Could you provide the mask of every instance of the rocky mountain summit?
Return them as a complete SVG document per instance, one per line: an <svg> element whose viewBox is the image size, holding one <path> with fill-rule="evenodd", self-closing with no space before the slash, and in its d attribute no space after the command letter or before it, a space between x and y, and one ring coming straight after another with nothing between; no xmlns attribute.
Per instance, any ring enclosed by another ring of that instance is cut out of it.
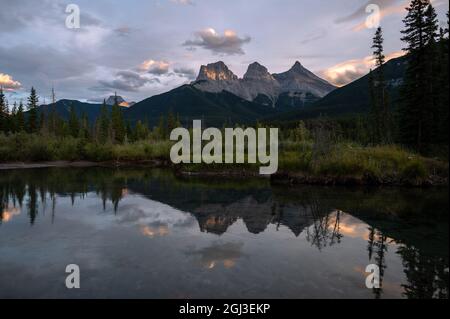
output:
<svg viewBox="0 0 450 319"><path fill-rule="evenodd" d="M218 62L202 66L199 73L197 80L193 82L193 86L203 91L213 93L219 93L223 91L227 91L236 95L246 100L275 107L280 105L280 100L284 106L304 106L305 104L313 102L323 97L335 89L336 87L312 73L304 67L297 61L289 71L278 74L270 74L267 68L257 62L250 64L247 71L242 79L238 78L226 65L223 61Z"/></svg>
<svg viewBox="0 0 450 319"><path fill-rule="evenodd" d="M116 99L119 106L126 107L130 107L137 103L133 102L128 102L120 96L111 95L107 100L106 98L106 105L113 106L115 103Z"/></svg>

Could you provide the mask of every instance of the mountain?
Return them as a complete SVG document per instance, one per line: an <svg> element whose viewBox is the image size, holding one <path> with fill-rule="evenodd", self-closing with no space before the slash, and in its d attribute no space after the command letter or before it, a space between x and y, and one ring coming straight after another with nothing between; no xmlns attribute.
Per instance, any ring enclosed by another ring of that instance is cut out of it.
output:
<svg viewBox="0 0 450 319"><path fill-rule="evenodd" d="M370 110L369 81L369 73L359 79L333 91L321 99L309 106L302 109L275 115L266 120L273 121L286 121L310 118L314 118L322 115L332 117L343 116L355 114L367 114ZM389 61L384 65L383 70L388 87L389 98L394 107L398 99L400 87L403 81L407 63L407 56L403 56Z"/></svg>
<svg viewBox="0 0 450 319"><path fill-rule="evenodd" d="M289 71L278 74L270 74L267 68L256 62L249 65L247 72L241 80L228 68L224 62L220 61L218 62L202 66L196 81L192 85L201 91L213 93L219 93L223 91L227 91L236 95L248 101L254 102L282 109L287 109L305 106L323 97L336 88L332 85L324 80L318 77L304 67L297 61Z"/></svg>
<svg viewBox="0 0 450 319"><path fill-rule="evenodd" d="M129 107L135 104L135 102L128 102L124 100L121 96L113 96L115 95L111 96L107 99L106 100L106 104L110 106L113 106L115 103L116 99L119 106L125 107Z"/></svg>
<svg viewBox="0 0 450 319"><path fill-rule="evenodd" d="M150 125L156 125L162 115L166 116L170 112L178 116L183 125L192 125L192 120L198 119L203 120L204 125L220 127L226 123L254 123L261 118L275 113L276 111L271 107L251 102L237 96L227 91L223 91L215 93L202 91L191 85L185 85L166 93L151 97L136 104L130 108L125 110L124 115L132 122L147 120ZM218 76L230 76L224 73Z"/></svg>
<svg viewBox="0 0 450 319"><path fill-rule="evenodd" d="M85 103L75 100L67 100L63 99L58 101L54 104L42 105L38 107L38 112L39 114L43 112L49 115L53 108L55 108L56 113L62 118L66 120L69 119L70 113L70 108L73 106L76 113L79 118L85 113L88 117L90 123L94 123L97 117L100 115L101 111L102 104L97 104ZM108 112L111 112L113 106L107 105Z"/></svg>
<svg viewBox="0 0 450 319"><path fill-rule="evenodd" d="M320 78L311 72L301 65L301 63L297 61L292 68L288 71L284 73L278 74L274 74L274 78L279 82L282 88L282 93L291 92L295 93L298 92L309 93L315 96L319 97L323 97L337 88L326 81Z"/></svg>

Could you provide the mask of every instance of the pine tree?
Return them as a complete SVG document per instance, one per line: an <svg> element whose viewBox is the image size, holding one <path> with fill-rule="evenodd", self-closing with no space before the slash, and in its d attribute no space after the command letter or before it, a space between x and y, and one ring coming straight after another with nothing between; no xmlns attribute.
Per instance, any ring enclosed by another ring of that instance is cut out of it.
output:
<svg viewBox="0 0 450 319"><path fill-rule="evenodd" d="M408 65L401 94L401 101L398 114L399 138L403 144L413 147L420 152L426 152L432 142L433 120L432 114L435 109L433 98L434 93L432 68L430 69L431 60L435 58L430 55L430 50L427 49L432 46L435 38L433 30L437 30L435 25L437 22L433 13L434 11L429 0L413 0L407 9L408 13L404 20L405 28L402 32L403 36L402 39L408 46L404 49L409 55Z"/></svg>
<svg viewBox="0 0 450 319"><path fill-rule="evenodd" d="M24 110L24 106L22 101L20 101L16 116L16 121L17 131L20 132L25 131L25 125Z"/></svg>
<svg viewBox="0 0 450 319"><path fill-rule="evenodd" d="M30 95L28 99L28 123L27 128L29 133L36 133L38 129L39 122L38 121L38 115L37 108L39 100L35 89L32 86Z"/></svg>
<svg viewBox="0 0 450 319"><path fill-rule="evenodd" d="M80 132L80 125L79 120L77 114L73 105L70 106L69 124L68 122L70 134L73 137L78 137Z"/></svg>
<svg viewBox="0 0 450 319"><path fill-rule="evenodd" d="M8 112L6 98L3 91L3 87L0 87L0 132L6 132L7 130L7 116L8 118L7 110Z"/></svg>
<svg viewBox="0 0 450 319"><path fill-rule="evenodd" d="M83 139L89 139L90 137L90 130L89 119L86 113L83 112L82 117L81 115L80 130L79 137Z"/></svg>
<svg viewBox="0 0 450 319"><path fill-rule="evenodd" d="M391 118L389 106L388 95L385 79L384 72L385 57L384 53L383 42L384 42L382 29L380 26L376 31L373 41L372 49L374 49L373 55L377 69L371 75L372 79L368 82L371 84L372 124L374 127L372 131L374 132L374 143L387 143L391 141Z"/></svg>
<svg viewBox="0 0 450 319"><path fill-rule="evenodd" d="M17 106L17 102L15 101L12 108L10 116L10 126L9 128L11 132L17 132L17 112L18 108Z"/></svg>
<svg viewBox="0 0 450 319"><path fill-rule="evenodd" d="M161 115L159 121L158 125L155 129L155 135L160 139L167 139L168 135L167 131L167 127L166 122L163 115Z"/></svg>
<svg viewBox="0 0 450 319"><path fill-rule="evenodd" d="M54 88L52 88L52 102L50 107L50 111L48 119L48 128L50 133L56 135L57 127L57 121L56 102L56 96Z"/></svg>
<svg viewBox="0 0 450 319"><path fill-rule="evenodd" d="M111 117L111 121L113 136L113 140L118 143L123 143L125 138L126 133L126 129L122 110L118 104L117 98L116 94L115 101L115 102L112 108Z"/></svg>
<svg viewBox="0 0 450 319"><path fill-rule="evenodd" d="M109 139L109 134L110 120L108 110L106 105L106 101L104 99L103 105L102 105L99 119L97 120L98 134L98 141L101 143L106 143Z"/></svg>

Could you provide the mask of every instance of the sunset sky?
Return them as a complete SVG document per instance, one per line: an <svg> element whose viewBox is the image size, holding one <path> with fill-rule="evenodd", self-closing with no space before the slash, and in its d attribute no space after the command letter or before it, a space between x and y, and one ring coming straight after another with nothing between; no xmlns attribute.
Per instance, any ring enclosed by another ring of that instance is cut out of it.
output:
<svg viewBox="0 0 450 319"><path fill-rule="evenodd" d="M249 63L257 61L264 65L273 73L287 71L297 59L307 68L337 85L343 85L366 73L371 66L371 41L374 30L366 27L366 6L371 3L378 4L382 11L382 24L385 34L385 52L390 57L398 56L403 46L400 32L408 1L400 0L314 0L135 0L76 0L70 1L0 0L0 83L5 89L10 102L26 97L32 85L38 90L42 101L50 99L51 86L55 87L58 99L65 98L97 102L115 91L129 101L137 101L169 90L196 78L200 65L222 60L240 77L244 74ZM81 11L81 29L66 29L66 6L70 3L77 4ZM434 0L441 24L446 23L445 13L448 9L448 0Z"/></svg>

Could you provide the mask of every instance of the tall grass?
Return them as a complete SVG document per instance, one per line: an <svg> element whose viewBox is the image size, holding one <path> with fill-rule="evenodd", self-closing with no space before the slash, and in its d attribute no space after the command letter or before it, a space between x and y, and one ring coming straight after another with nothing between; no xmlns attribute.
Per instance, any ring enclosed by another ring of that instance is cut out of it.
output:
<svg viewBox="0 0 450 319"><path fill-rule="evenodd" d="M448 178L448 162L426 158L394 145L369 147L353 143L337 141L332 142L326 137L319 139L289 139L280 141L279 158L279 172L298 173L313 176L371 178L377 180L406 180L413 183L423 181L432 175ZM0 163L5 162L22 161L26 162L63 160L72 161L83 160L99 162L108 161L129 161L168 160L172 143L164 140L148 140L122 144L101 144L83 139L69 137L61 138L20 133L7 136L0 134ZM230 170L254 172L262 165L258 164L214 164L210 165L202 164L182 165L183 170L200 171Z"/></svg>

